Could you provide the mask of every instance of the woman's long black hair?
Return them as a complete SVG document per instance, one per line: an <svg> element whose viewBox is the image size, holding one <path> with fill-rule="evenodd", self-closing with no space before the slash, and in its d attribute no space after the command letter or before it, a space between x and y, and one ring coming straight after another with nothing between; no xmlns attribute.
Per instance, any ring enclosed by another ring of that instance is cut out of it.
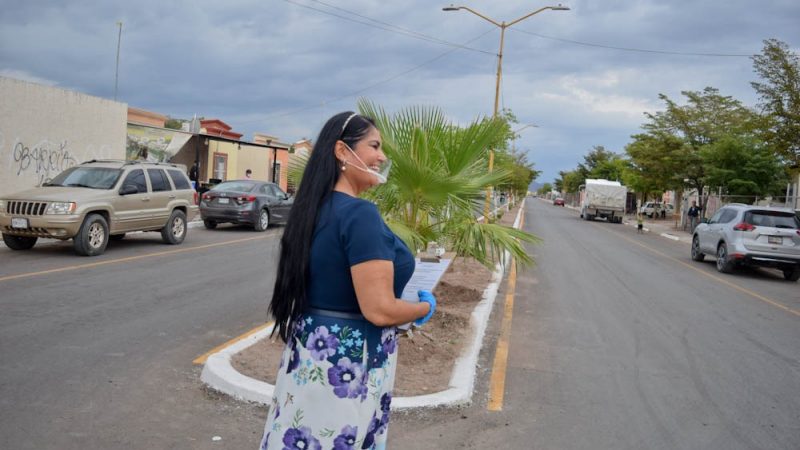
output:
<svg viewBox="0 0 800 450"><path fill-rule="evenodd" d="M342 112L330 118L323 127L316 141L306 166L281 240L280 259L269 312L276 322L273 334L277 331L283 341L288 342L295 321L308 305L307 292L311 246L319 209L331 194L340 175L340 165L334 153L335 143L340 139L352 148L376 125L372 119L349 112Z"/></svg>

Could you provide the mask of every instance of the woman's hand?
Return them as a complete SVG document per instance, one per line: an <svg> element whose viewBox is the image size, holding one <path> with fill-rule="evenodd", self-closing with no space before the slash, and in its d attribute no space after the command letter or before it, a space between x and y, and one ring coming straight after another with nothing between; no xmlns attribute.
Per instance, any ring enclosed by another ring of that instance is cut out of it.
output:
<svg viewBox="0 0 800 450"><path fill-rule="evenodd" d="M418 296L421 302L428 303L429 307L428 313L424 316L414 321L415 326L421 326L428 322L431 318L435 311L437 303L436 298L430 291L426 290L418 290Z"/></svg>

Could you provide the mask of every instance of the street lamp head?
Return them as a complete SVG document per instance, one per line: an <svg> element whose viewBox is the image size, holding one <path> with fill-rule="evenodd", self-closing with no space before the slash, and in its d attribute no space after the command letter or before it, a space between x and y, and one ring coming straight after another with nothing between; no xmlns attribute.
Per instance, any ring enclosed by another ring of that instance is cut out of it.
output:
<svg viewBox="0 0 800 450"><path fill-rule="evenodd" d="M560 4L559 4L556 6L550 7L551 10L569 10L571 9L567 6L564 6Z"/></svg>
<svg viewBox="0 0 800 450"><path fill-rule="evenodd" d="M459 7L455 7L455 6L451 4L451 5L447 7L443 7L442 10L445 11L457 11L461 8Z"/></svg>

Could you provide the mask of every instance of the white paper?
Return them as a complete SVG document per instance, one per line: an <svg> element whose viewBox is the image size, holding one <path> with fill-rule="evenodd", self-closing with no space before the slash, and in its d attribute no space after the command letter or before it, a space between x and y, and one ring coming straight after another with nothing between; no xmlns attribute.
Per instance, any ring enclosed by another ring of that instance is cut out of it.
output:
<svg viewBox="0 0 800 450"><path fill-rule="evenodd" d="M450 264L451 259L442 259L438 262L422 262L417 257L416 262L415 270L411 278L405 287L401 297L402 300L414 303L419 302L418 293L419 290L426 290L433 291L433 290ZM409 328L410 323L397 327L404 330Z"/></svg>

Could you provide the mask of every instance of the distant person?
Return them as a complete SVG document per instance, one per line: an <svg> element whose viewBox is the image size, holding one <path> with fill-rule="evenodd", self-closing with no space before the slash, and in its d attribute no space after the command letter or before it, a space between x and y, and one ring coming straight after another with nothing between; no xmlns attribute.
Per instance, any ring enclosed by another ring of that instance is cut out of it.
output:
<svg viewBox="0 0 800 450"><path fill-rule="evenodd" d="M385 449L396 367L398 340L396 326L410 322L421 325L427 322L435 311L436 299L430 291L418 291L420 303L410 303L399 299L414 270L414 256L405 244L388 228L374 204L358 197L365 191L386 181L386 157L383 152L381 134L371 119L346 111L334 116L323 126L307 164L281 240L280 258L269 311L275 322L275 330L286 344L282 357L261 444L261 449Z"/></svg>
<svg viewBox="0 0 800 450"><path fill-rule="evenodd" d="M247 179L251 179L252 177L252 173L251 169L247 169L245 173L245 178Z"/></svg>
<svg viewBox="0 0 800 450"><path fill-rule="evenodd" d="M692 204L687 213L690 223L690 232L693 233L698 223L699 214L702 209L696 205L696 201L692 201Z"/></svg>
<svg viewBox="0 0 800 450"><path fill-rule="evenodd" d="M198 173L197 164L193 163L188 172L188 175L191 181L197 181L197 177Z"/></svg>
<svg viewBox="0 0 800 450"><path fill-rule="evenodd" d="M643 231L643 215L641 212L637 212L637 233L642 235Z"/></svg>

